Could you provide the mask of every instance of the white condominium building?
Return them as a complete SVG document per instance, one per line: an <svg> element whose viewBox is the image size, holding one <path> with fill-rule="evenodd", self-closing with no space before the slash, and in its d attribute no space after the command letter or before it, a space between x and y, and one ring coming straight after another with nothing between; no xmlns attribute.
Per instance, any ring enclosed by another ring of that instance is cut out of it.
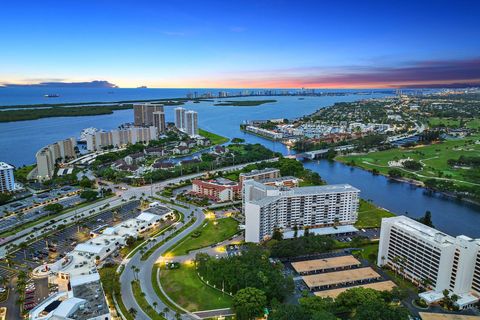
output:
<svg viewBox="0 0 480 320"><path fill-rule="evenodd" d="M65 162L68 160L77 158L76 157L75 147L77 146L75 138L70 138L65 140L59 141L52 144L46 146L41 149L36 153L37 173L37 179L42 180L47 180L52 178L54 174L55 168L55 164L58 162Z"/></svg>
<svg viewBox="0 0 480 320"><path fill-rule="evenodd" d="M194 111L190 110L185 112L185 131L189 136L194 137L198 136L198 113Z"/></svg>
<svg viewBox="0 0 480 320"><path fill-rule="evenodd" d="M195 137L199 135L198 131L198 112L191 110L186 110L180 106L175 109L175 127L179 130L187 134L192 137Z"/></svg>
<svg viewBox="0 0 480 320"><path fill-rule="evenodd" d="M450 294L458 296L456 303L460 308L467 308L479 301L480 291L480 240L475 240L463 235L455 237L450 236L407 217L403 216L382 219L380 242L377 262L379 266L387 266L397 271L413 282L432 290L419 294L428 303L433 303L443 299L443 290L448 290Z"/></svg>
<svg viewBox="0 0 480 320"><path fill-rule="evenodd" d="M246 180L243 186L245 221L246 228L245 235L245 241L258 243L271 236L276 228L287 230L295 228L303 229L305 227L323 227L338 224L352 224L356 222L359 202L359 190L347 184L293 188L268 186L254 180Z"/></svg>
<svg viewBox="0 0 480 320"><path fill-rule="evenodd" d="M134 110L134 126L154 126L154 112L164 112L164 106L161 104L142 103L144 104L134 104L133 108Z"/></svg>
<svg viewBox="0 0 480 320"><path fill-rule="evenodd" d="M86 135L87 146L87 150L92 151L102 150L103 148L111 146L120 147L130 144L141 143L147 143L158 138L158 129L153 126L148 127L134 127L109 131L110 132L101 131Z"/></svg>
<svg viewBox="0 0 480 320"><path fill-rule="evenodd" d="M186 126L186 122L185 115L186 110L185 109L181 107L177 107L176 109L175 107L175 127L181 131L184 131Z"/></svg>
<svg viewBox="0 0 480 320"><path fill-rule="evenodd" d="M15 184L14 175L13 170L14 172L14 167L4 162L0 162L0 193L2 193L11 192L15 190Z"/></svg>

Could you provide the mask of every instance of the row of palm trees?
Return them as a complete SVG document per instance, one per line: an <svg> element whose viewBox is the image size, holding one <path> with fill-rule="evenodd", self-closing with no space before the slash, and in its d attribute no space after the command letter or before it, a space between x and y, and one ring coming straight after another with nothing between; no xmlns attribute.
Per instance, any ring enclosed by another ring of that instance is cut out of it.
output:
<svg viewBox="0 0 480 320"><path fill-rule="evenodd" d="M168 318L168 315L169 317L171 311L169 307L165 306L162 310L159 311L159 316L164 318ZM138 313L138 312L135 307L131 307L128 311L130 315L132 315L135 320ZM179 312L175 312L174 315L174 316L176 320L180 320L181 319L181 315ZM152 305L153 305L155 312L156 311L158 304L155 300Z"/></svg>
<svg viewBox="0 0 480 320"><path fill-rule="evenodd" d="M171 234L175 232L177 228L176 226L172 226L171 228L156 238L152 238L148 240L146 245L140 251L141 256L146 252L144 251L153 247L157 241L158 237L162 236L162 242L168 234ZM164 318L167 318L170 313L170 309L168 307L164 307L159 313L159 317L160 316ZM137 281L139 280L138 276L140 269L135 265L133 265L130 267L134 275L134 279ZM138 312L133 306L128 311L133 317L135 319ZM178 312L175 312L174 316L176 320L180 320L182 315ZM152 305L155 311L157 311L158 303L157 301L153 301ZM195 216L193 211L186 217L190 220ZM179 227L181 226L182 222L179 222ZM143 292L142 295L146 295Z"/></svg>

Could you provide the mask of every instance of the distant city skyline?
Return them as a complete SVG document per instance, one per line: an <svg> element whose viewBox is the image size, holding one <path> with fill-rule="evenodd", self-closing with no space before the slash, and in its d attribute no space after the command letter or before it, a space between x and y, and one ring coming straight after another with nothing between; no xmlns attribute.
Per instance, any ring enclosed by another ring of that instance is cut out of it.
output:
<svg viewBox="0 0 480 320"><path fill-rule="evenodd" d="M397 3L381 1L349 1L329 3L303 0L295 1L210 1L187 1L156 2L152 1L121 2L109 1L60 2L52 1L41 2L31 1L3 4L0 14L0 29L9 31L1 34L2 48L0 55L0 84L32 84L44 82L86 82L103 79L121 87L184 88L380 88L480 85L480 32L476 14L480 8L480 3L472 1L402 1Z"/></svg>

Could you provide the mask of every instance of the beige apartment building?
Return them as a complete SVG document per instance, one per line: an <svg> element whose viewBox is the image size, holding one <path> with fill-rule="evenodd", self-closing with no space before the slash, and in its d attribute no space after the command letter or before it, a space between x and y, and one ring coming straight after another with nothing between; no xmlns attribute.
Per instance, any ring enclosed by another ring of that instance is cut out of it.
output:
<svg viewBox="0 0 480 320"><path fill-rule="evenodd" d="M42 181L51 179L55 172L55 167L56 163L62 163L76 158L75 148L77 144L75 138L69 138L46 146L41 149L36 153L37 173L37 179Z"/></svg>

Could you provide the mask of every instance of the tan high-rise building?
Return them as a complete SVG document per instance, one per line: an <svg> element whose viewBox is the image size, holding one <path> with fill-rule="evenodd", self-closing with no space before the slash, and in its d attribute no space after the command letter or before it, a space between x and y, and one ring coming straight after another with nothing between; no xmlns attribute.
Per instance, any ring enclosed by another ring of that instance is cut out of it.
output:
<svg viewBox="0 0 480 320"><path fill-rule="evenodd" d="M158 111L153 113L153 126L156 127L159 134L163 134L166 130L165 113L160 111Z"/></svg>
<svg viewBox="0 0 480 320"><path fill-rule="evenodd" d="M156 112L164 112L164 106L161 104L155 104L146 103L142 104L134 104L133 109L134 107L134 126L152 126L154 122L154 118L153 113Z"/></svg>
<svg viewBox="0 0 480 320"><path fill-rule="evenodd" d="M76 142L75 138L70 138L60 141L59 141L44 147L36 153L37 171L37 179L42 180L48 180L52 178L55 172L55 166L57 162L65 162L72 159L76 159L76 151L75 153Z"/></svg>

